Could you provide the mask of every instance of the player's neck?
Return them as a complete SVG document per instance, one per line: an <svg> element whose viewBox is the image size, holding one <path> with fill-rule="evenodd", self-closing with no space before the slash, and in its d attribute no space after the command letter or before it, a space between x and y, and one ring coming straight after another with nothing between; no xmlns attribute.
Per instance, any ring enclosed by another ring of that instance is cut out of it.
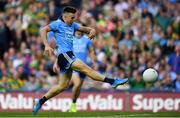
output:
<svg viewBox="0 0 180 118"><path fill-rule="evenodd" d="M65 23L64 19L61 17L60 19Z"/></svg>
<svg viewBox="0 0 180 118"><path fill-rule="evenodd" d="M66 24L68 25L72 25L70 24L68 24L64 18L62 16L61 20Z"/></svg>

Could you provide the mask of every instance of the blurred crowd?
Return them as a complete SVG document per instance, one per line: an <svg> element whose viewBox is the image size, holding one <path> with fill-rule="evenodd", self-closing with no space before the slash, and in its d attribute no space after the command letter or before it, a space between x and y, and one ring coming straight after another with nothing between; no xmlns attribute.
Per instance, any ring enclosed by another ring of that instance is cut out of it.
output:
<svg viewBox="0 0 180 118"><path fill-rule="evenodd" d="M143 91L145 90L156 91L180 91L180 8L180 2L177 0L1 0L0 3L0 92L13 91L45 91L58 82L58 76L52 70L52 66L56 57L48 57L43 55L43 49L44 47L39 33L39 29L54 20L60 17L63 7L69 5L76 7L78 10L78 14L77 21L82 24L95 28L98 33L93 41L93 43L97 59L97 65L94 69L108 76L113 77L117 76L130 78L129 83L125 86L121 86L117 89L123 89ZM114 90L107 84L86 79L82 89L85 90ZM148 83L142 80L142 72L147 68L155 68L159 74L157 81Z"/></svg>

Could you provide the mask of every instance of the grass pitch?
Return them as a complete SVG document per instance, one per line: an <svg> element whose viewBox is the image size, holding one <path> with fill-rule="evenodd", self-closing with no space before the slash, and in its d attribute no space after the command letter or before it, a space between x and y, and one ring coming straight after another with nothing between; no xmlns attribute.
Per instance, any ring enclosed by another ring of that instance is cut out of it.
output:
<svg viewBox="0 0 180 118"><path fill-rule="evenodd" d="M8 117L29 118L63 118L67 117L72 118L86 118L84 117L93 118L104 118L102 117L111 118L123 118L134 117L139 118L139 117L143 118L147 117L149 118L153 118L168 117L166 118L180 117L180 112L160 112L156 113L146 112L79 112L75 113L61 112L41 112L36 115L32 115L32 113L30 112L0 112L0 117L6 118Z"/></svg>

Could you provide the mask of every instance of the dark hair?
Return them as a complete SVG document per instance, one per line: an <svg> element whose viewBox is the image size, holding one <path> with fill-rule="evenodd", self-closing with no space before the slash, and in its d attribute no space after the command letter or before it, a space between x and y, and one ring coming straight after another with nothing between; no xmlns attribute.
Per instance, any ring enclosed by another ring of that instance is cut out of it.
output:
<svg viewBox="0 0 180 118"><path fill-rule="evenodd" d="M76 13L77 10L73 7L69 6L68 6L63 9L63 13L74 13L72 14Z"/></svg>

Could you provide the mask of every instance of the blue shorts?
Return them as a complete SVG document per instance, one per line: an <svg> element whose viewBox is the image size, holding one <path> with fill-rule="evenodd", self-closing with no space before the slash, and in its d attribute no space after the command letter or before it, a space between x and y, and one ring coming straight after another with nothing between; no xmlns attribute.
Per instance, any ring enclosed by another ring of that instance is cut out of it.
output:
<svg viewBox="0 0 180 118"><path fill-rule="evenodd" d="M66 71L71 69L71 65L76 59L76 58L72 51L70 51L63 53L59 54L58 59L58 66L60 67L60 71L62 72L66 72Z"/></svg>
<svg viewBox="0 0 180 118"><path fill-rule="evenodd" d="M86 77L87 76L83 73L75 71L73 71L73 75L74 73L75 75L78 74L81 80L84 80Z"/></svg>

